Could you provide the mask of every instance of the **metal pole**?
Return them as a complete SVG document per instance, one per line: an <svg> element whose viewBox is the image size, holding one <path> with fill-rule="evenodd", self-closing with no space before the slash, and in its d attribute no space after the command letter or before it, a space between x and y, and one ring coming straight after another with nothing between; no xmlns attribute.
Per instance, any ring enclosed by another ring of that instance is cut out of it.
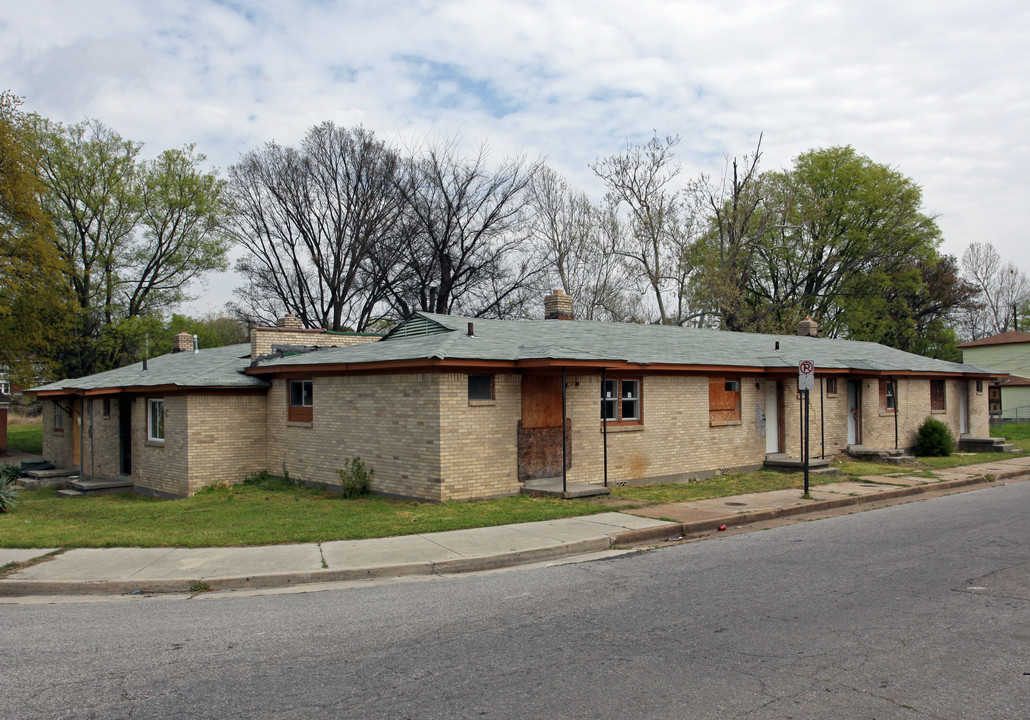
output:
<svg viewBox="0 0 1030 720"><path fill-rule="evenodd" d="M563 365L562 370L562 475L563 493L567 492L566 450L567 444L567 432L566 407L567 403L566 392L566 369Z"/></svg>
<svg viewBox="0 0 1030 720"><path fill-rule="evenodd" d="M608 466L607 443L607 420L605 416L605 407L606 399L604 395L606 382L606 369L602 367L601 402L601 417L602 425L603 447L604 486L608 488Z"/></svg>
<svg viewBox="0 0 1030 720"><path fill-rule="evenodd" d="M809 390L803 390L804 416L804 492L805 496L809 496L809 401Z"/></svg>

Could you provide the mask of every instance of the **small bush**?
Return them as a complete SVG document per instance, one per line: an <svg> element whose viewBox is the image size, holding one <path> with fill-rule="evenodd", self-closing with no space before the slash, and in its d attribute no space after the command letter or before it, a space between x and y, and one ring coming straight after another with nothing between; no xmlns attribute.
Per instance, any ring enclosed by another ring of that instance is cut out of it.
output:
<svg viewBox="0 0 1030 720"><path fill-rule="evenodd" d="M5 464L0 466L0 513L8 512L13 505L18 494L18 490L15 488L14 483L19 476L20 468L14 465Z"/></svg>
<svg viewBox="0 0 1030 720"><path fill-rule="evenodd" d="M947 456L954 452L956 446L955 440L947 426L942 422L933 418L927 418L920 427L917 434L915 452L916 456L937 456L942 457Z"/></svg>
<svg viewBox="0 0 1030 720"><path fill-rule="evenodd" d="M374 472L371 468L366 468L358 456L346 462L344 469L337 470L341 483L341 493L343 498L351 499L370 494L371 490L370 486Z"/></svg>

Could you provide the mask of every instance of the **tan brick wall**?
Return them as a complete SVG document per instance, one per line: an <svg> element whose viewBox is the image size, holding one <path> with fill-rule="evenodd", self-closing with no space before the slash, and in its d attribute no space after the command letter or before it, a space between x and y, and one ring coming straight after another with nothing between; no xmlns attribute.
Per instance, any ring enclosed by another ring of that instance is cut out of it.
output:
<svg viewBox="0 0 1030 720"><path fill-rule="evenodd" d="M764 458L764 439L757 422L756 410L764 391L755 389L755 377L741 377L741 419L739 424L711 426L709 412L709 382L707 376L644 376L642 384L642 425L610 426L608 433L608 475L610 484L649 481L674 481L746 466L760 465ZM568 377L568 403L573 435L573 463L567 475L569 482L599 483L603 481L604 452L600 418L600 375L583 375Z"/></svg>
<svg viewBox="0 0 1030 720"><path fill-rule="evenodd" d="M188 492L193 493L208 485L224 482L235 483L269 467L266 455L266 408L264 394L198 394L187 396L189 445L188 454Z"/></svg>
<svg viewBox="0 0 1030 720"><path fill-rule="evenodd" d="M338 334L319 329L300 329L260 327L252 327L250 331L251 341L251 356L256 357L271 354L274 345L291 345L325 347L339 347L378 341L381 337L377 335L353 334Z"/></svg>
<svg viewBox="0 0 1030 720"><path fill-rule="evenodd" d="M66 408L70 401L66 399L55 400L42 399L42 456L59 468L69 468L73 466L72 462L73 456L72 419L71 414L65 413L64 418L64 430L61 434L54 431L54 406L57 401Z"/></svg>
<svg viewBox="0 0 1030 720"><path fill-rule="evenodd" d="M148 397L163 397L159 395L135 397L132 409L132 475L134 483L138 488L168 495L184 496L190 493L188 478L188 399L187 395L164 396L165 428L165 439L163 443L154 442L147 440Z"/></svg>
<svg viewBox="0 0 1030 720"><path fill-rule="evenodd" d="M515 494L519 492L517 448L517 429L521 414L521 377L514 374L494 376L494 401L468 401L468 374L447 374L437 376L440 384L441 474L444 480L441 499L470 499Z"/></svg>
<svg viewBox="0 0 1030 720"><path fill-rule="evenodd" d="M431 500L444 500L443 478L440 466L440 374L405 374L332 377L315 377L313 383L313 421L309 423L290 423L287 419L287 382L276 379L267 395L268 469L275 474L282 474L284 467L291 477L311 482L339 484L337 472L351 457L360 457L365 465L374 470L373 490L380 493Z"/></svg>
<svg viewBox="0 0 1030 720"><path fill-rule="evenodd" d="M83 474L89 477L104 478L114 478L120 476L119 407L118 398L110 398L110 415L104 416L104 402L102 398L91 398L86 401L86 422L92 427L87 432L87 442L83 455ZM92 413L89 409L92 402Z"/></svg>

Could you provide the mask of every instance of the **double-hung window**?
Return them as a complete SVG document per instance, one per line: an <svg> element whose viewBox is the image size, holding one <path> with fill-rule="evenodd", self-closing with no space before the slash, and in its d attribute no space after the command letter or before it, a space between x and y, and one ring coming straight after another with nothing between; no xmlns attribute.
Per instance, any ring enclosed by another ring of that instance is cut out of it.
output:
<svg viewBox="0 0 1030 720"><path fill-rule="evenodd" d="M609 424L616 423L641 423L642 419L641 389L642 379L638 377L608 377L603 381L601 396L601 419Z"/></svg>
<svg viewBox="0 0 1030 720"><path fill-rule="evenodd" d="M294 422L313 422L313 380L289 380L289 405L288 420Z"/></svg>
<svg viewBox="0 0 1030 720"><path fill-rule="evenodd" d="M894 381L881 379L879 382L880 408L880 413L893 414L896 410L896 397L895 395L896 389Z"/></svg>
<svg viewBox="0 0 1030 720"><path fill-rule="evenodd" d="M147 437L149 441L156 442L163 442L165 439L165 425L164 402L164 398L149 398L148 403Z"/></svg>
<svg viewBox="0 0 1030 720"><path fill-rule="evenodd" d="M65 412L59 402L54 402L53 429L55 433L64 433L64 424Z"/></svg>

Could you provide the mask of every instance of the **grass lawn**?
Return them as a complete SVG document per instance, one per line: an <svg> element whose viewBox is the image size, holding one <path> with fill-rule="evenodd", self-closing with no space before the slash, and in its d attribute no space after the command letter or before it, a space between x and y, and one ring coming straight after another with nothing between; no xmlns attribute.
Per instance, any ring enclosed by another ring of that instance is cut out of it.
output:
<svg viewBox="0 0 1030 720"><path fill-rule="evenodd" d="M9 417L7 436L8 449L37 455L42 452L42 423L38 421L24 423L14 421L14 417Z"/></svg>
<svg viewBox="0 0 1030 720"><path fill-rule="evenodd" d="M208 488L192 497L176 500L158 500L132 494L58 500L55 490L24 491L10 513L0 514L0 547L103 547L126 546L151 547L173 546L186 547L252 545L382 537L579 516L625 508L802 487L803 473L764 472L728 474L692 483L613 488L612 499L557 500L519 496L475 502L424 503L373 497L350 500L317 489L297 487L277 481ZM841 462L842 476L811 476L812 486L863 476L902 473L917 475L933 470L1007 458L1012 455L989 453L922 459L914 466L897 466L863 462ZM1030 451L1030 423L1005 426L1002 434L1025 451ZM35 442L39 442L39 425L34 426Z"/></svg>

